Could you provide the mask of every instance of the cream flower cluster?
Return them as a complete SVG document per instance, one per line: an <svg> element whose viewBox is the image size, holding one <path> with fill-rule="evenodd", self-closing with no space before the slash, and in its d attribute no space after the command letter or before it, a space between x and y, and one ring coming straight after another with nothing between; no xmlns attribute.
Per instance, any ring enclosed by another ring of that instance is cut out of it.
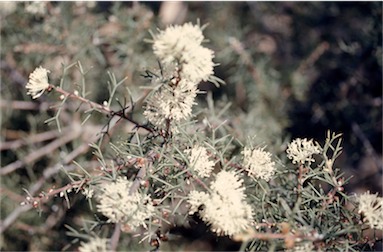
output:
<svg viewBox="0 0 383 252"><path fill-rule="evenodd" d="M203 80L206 81L210 76L214 74L213 69L215 64L213 63L214 53L210 49L206 48L201 45L204 39L201 27L189 23L182 25L170 26L156 35L153 35L153 50L165 69L167 69L173 66L173 77L171 81L162 85L148 100L144 114L146 118L158 128L165 128L167 121L177 122L190 118L195 98L198 92L198 83Z"/></svg>
<svg viewBox="0 0 383 252"><path fill-rule="evenodd" d="M307 140L306 138L302 139L301 138L297 138L292 141L288 146L287 150L286 150L288 159L291 159L293 164L302 163L302 164L306 162L310 163L315 161L312 156L314 154L318 154L321 152L321 148L318 146L314 145L313 140Z"/></svg>
<svg viewBox="0 0 383 252"><path fill-rule="evenodd" d="M80 248L79 246L79 251L82 252L106 252L111 250L107 248L108 246L108 239L96 237L91 239L86 243L82 242Z"/></svg>
<svg viewBox="0 0 383 252"><path fill-rule="evenodd" d="M359 213L363 213L364 217L364 221L369 223L370 227L383 230L383 199L382 197L378 197L377 194L371 194L368 192L358 196L359 209Z"/></svg>
<svg viewBox="0 0 383 252"><path fill-rule="evenodd" d="M291 249L286 250L286 252L302 252L315 251L315 247L312 242L304 242L302 243L298 243Z"/></svg>
<svg viewBox="0 0 383 252"><path fill-rule="evenodd" d="M47 2L43 1L33 1L31 2L27 2L26 4L25 11L28 13L39 16L43 16L46 14L47 10Z"/></svg>
<svg viewBox="0 0 383 252"><path fill-rule="evenodd" d="M144 112L144 116L151 122L158 127L164 128L166 120L172 120L178 122L191 116L192 108L193 104L195 104L195 98L197 94L197 86L189 81L185 80L181 80L176 88L171 87L166 85L162 86L149 100L147 104Z"/></svg>
<svg viewBox="0 0 383 252"><path fill-rule="evenodd" d="M124 178L120 177L114 182L103 184L101 187L100 194L97 195L98 200L97 209L110 220L107 222L127 224L133 230L141 225L145 227L146 226L144 221L154 215L154 209L151 198L147 195L143 195L137 192L129 195L129 191L133 183Z"/></svg>
<svg viewBox="0 0 383 252"><path fill-rule="evenodd" d="M271 155L270 153L258 148L253 150L247 147L246 146L242 152L244 163L245 170L248 172L248 175L254 177L262 179L269 181L272 176L274 175L275 171L275 164L276 163L271 160Z"/></svg>
<svg viewBox="0 0 383 252"><path fill-rule="evenodd" d="M166 64L176 62L180 65L181 73L181 78L185 78L198 84L202 80L206 81L213 73L214 62L213 64L214 52L206 48L201 45L204 39L201 28L197 25L194 25L190 23L186 23L182 26L177 25L175 26L170 26L166 29L154 37L153 50L155 54L160 60L162 63Z"/></svg>
<svg viewBox="0 0 383 252"><path fill-rule="evenodd" d="M44 92L46 90L49 88L48 78L48 74L50 71L40 66L40 67L36 68L29 76L29 80L26 86L27 92L27 94L32 96L33 100L41 96Z"/></svg>
<svg viewBox="0 0 383 252"><path fill-rule="evenodd" d="M198 211L203 221L211 225L211 230L219 235L227 235L231 236L242 232L248 228L253 220L251 207L245 200L245 189L242 185L243 181L232 171L222 171L217 174L215 179L210 186L211 192L209 193L195 191L191 191L188 198L188 202L190 205L190 215ZM200 206L204 206L201 209Z"/></svg>
<svg viewBox="0 0 383 252"><path fill-rule="evenodd" d="M215 164L214 161L209 160L209 155L208 157L207 149L202 146L196 145L191 149L185 150L184 152L189 155L189 162L191 167L197 172L198 176L203 177L209 177L213 169Z"/></svg>

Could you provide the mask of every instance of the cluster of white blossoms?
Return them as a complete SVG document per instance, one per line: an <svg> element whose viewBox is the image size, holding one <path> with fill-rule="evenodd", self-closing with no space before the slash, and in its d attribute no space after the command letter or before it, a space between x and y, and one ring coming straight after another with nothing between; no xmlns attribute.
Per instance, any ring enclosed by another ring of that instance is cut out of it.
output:
<svg viewBox="0 0 383 252"><path fill-rule="evenodd" d="M292 249L287 249L286 252L304 252L315 251L315 247L312 242L302 242L304 243L299 243L295 245Z"/></svg>
<svg viewBox="0 0 383 252"><path fill-rule="evenodd" d="M189 155L189 157L188 157L190 165L193 169L193 170L197 172L198 176L203 177L209 177L211 173L214 168L215 162L209 159L208 153L206 148L202 146L196 145L191 149L188 149L184 151L185 153Z"/></svg>
<svg viewBox="0 0 383 252"><path fill-rule="evenodd" d="M321 148L318 146L314 145L313 140L307 140L306 138L302 139L298 138L294 140L288 145L287 151L286 149L288 159L291 159L293 164L301 163L302 164L306 162L310 163L315 161L312 156L314 154L318 154L321 152Z"/></svg>
<svg viewBox="0 0 383 252"><path fill-rule="evenodd" d="M214 52L210 49L206 48L201 45L204 39L200 25L194 25L191 23L186 23L183 25L169 26L167 29L154 36L153 50L155 54L163 64L167 64L176 62L180 67L180 75L181 79L187 79L198 84L202 80L207 80L213 73L214 64L212 60L214 56Z"/></svg>
<svg viewBox="0 0 383 252"><path fill-rule="evenodd" d="M211 225L211 230L219 235L227 235L231 236L244 231L250 226L253 219L251 206L246 202L244 190L246 189L242 186L243 180L238 177L233 171L222 171L217 174L215 181L211 182L210 193L195 191L191 191L188 197L188 202L190 205L190 215L198 211L200 216L204 222ZM200 206L204 206L201 209Z"/></svg>
<svg viewBox="0 0 383 252"><path fill-rule="evenodd" d="M48 77L48 73L50 73L50 71L40 66L40 67L36 68L29 76L29 80L26 86L27 92L27 94L32 96L33 100L41 96L44 92L46 90L49 88Z"/></svg>
<svg viewBox="0 0 383 252"><path fill-rule="evenodd" d="M146 108L144 112L144 116L155 125L163 129L166 123L166 119L172 120L178 122L191 116L192 108L193 104L195 104L195 98L197 95L197 86L189 81L185 80L181 80L176 88L169 86L165 85L160 88L151 98L147 103Z"/></svg>
<svg viewBox="0 0 383 252"><path fill-rule="evenodd" d="M247 147L246 146L242 152L244 163L245 170L249 173L247 175L268 181L274 174L276 169L275 164L271 159L271 153L265 151L259 148L253 149L253 150Z"/></svg>
<svg viewBox="0 0 383 252"><path fill-rule="evenodd" d="M383 230L383 199L382 197L378 197L377 194L371 194L367 191L365 194L359 195L357 200L359 204L359 213L363 213L364 217L364 222L368 222L371 228L374 228Z"/></svg>
<svg viewBox="0 0 383 252"><path fill-rule="evenodd" d="M25 11L28 13L39 16L43 16L46 14L47 10L47 2L43 1L33 1L31 2L27 2L25 7Z"/></svg>
<svg viewBox="0 0 383 252"><path fill-rule="evenodd" d="M109 249L108 248L108 239L96 237L93 238L92 238L86 243L82 242L80 248L79 246L79 251L82 252L106 252L111 250Z"/></svg>
<svg viewBox="0 0 383 252"><path fill-rule="evenodd" d="M133 183L125 178L120 177L114 182L103 184L97 197L99 201L97 205L97 210L108 218L108 222L115 223L120 223L128 225L133 230L141 225L146 227L145 220L153 216L155 210L149 195L144 195L138 192L129 195L129 191Z"/></svg>
<svg viewBox="0 0 383 252"><path fill-rule="evenodd" d="M169 82L162 85L148 100L144 114L147 119L157 127L163 128L167 125L167 121L178 122L187 119L191 116L192 108L196 96L199 91L197 86L201 80L207 81L210 76L214 74L213 69L215 64L213 63L214 53L213 51L200 45L204 39L201 27L190 23L182 25L170 26L156 35L153 35L153 51L165 69L173 66L173 77Z"/></svg>

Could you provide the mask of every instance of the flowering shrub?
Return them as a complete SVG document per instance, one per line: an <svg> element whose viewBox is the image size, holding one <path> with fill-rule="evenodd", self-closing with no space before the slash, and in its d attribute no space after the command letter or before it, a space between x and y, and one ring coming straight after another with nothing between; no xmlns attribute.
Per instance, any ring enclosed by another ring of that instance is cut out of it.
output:
<svg viewBox="0 0 383 252"><path fill-rule="evenodd" d="M51 118L46 120L46 124L56 124L63 137L60 144L65 145L70 140L76 140L72 151L63 150L60 158L52 169L44 172L44 178L55 177L60 171L66 179L37 192L32 188L28 189L20 204L20 210L46 212L52 202L66 202L67 209L51 206L52 211L63 214L70 211L82 211L82 219L66 224L66 237L71 240L63 250L93 251L138 250L167 250L167 244L176 243L182 239L175 235L177 228L188 228L203 233L200 237L211 236L220 241L226 238L245 251L283 250L288 251L362 250L379 239L377 233L383 230L383 198L371 193L350 194L344 190L349 178L335 164L342 151L340 134L328 132L322 144L314 139L298 138L279 144L280 153L266 145L259 145L250 134L246 142L231 132L229 122L221 118L225 111L216 111L212 97L208 94L208 109L198 107L198 96L206 93L200 89L201 82L212 82L218 89L225 83L214 75L218 62L204 35L206 27L199 24L186 23L182 25L172 25L151 34L152 38L148 40L153 59L158 61L158 68L150 68L141 75L145 82L138 96L125 85L126 79L117 80L114 74L108 73L107 97L100 103L92 101L89 97L86 80L88 72L80 61L64 66L61 75L45 64L37 67L29 76L25 92L32 99L47 99L53 102ZM80 125L72 122L66 110L73 105L82 121ZM79 81L68 84L68 72L80 72ZM11 166L2 168L1 174L6 175L17 169ZM1 225L2 232L10 226L8 217ZM77 201L86 201L88 205L78 208ZM94 120L99 126L88 127L90 120ZM90 146L92 153L83 154ZM42 123L35 127L44 127Z"/></svg>
<svg viewBox="0 0 383 252"><path fill-rule="evenodd" d="M252 143L242 148L241 155L236 156L230 149L235 146L234 139L228 135L217 136L220 126L211 126L206 118L206 127L193 120L193 106L196 102L199 81L212 80L214 52L200 45L204 39L201 26L187 23L182 26L171 26L153 37L153 50L161 65L161 73L148 73L146 77L155 85L145 97L143 114L147 121L138 122L132 119L133 106L117 111L110 106L113 96L103 105L91 102L77 92L70 92L47 82L49 70L39 67L31 75L26 88L33 99L40 97L47 89L60 93L63 107L67 99L76 99L87 103L92 109L127 120L135 126L129 141L118 144L110 143L117 155L123 158L121 163L106 162L101 144L93 146L101 168L92 171L82 166L83 174L69 175L73 182L62 188L50 192L43 197L29 197L22 204L31 204L36 208L41 208L44 200L60 193L62 197L72 190L81 191L91 204L96 204L96 209L106 220L105 224L97 223L89 231L97 234L96 226L116 229L111 236L100 233L101 238L93 238L87 244L81 243L80 251L105 250L106 246L116 250L121 232L138 235L155 247L160 247L160 240L168 235L167 225L176 225L174 217L181 216L185 222L195 214L216 236L226 236L242 243L245 249L265 249L273 244L280 248L299 250L301 245L318 251L329 247L346 248L358 247L362 242L362 229L355 227L365 225L382 230L382 198L367 193L356 197L349 196L342 189L346 182L339 170L332 167L334 160L340 153L340 135L329 134L323 147L306 139L294 139L286 149L287 157L292 160L292 165L280 163L277 157L261 148L252 148ZM104 134L108 134L113 126L110 121ZM332 149L332 155L328 157L328 149ZM356 207L347 207L352 203ZM139 129L145 130L138 134Z"/></svg>

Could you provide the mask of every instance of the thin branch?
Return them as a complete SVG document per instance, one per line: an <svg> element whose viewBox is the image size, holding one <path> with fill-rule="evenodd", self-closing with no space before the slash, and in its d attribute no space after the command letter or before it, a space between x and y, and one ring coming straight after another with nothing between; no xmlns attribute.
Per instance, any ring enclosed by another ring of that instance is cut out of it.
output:
<svg viewBox="0 0 383 252"><path fill-rule="evenodd" d="M116 247L117 248L121 233L121 224L119 223L118 222L115 226L114 231L112 235L111 240L110 242L111 246L110 250L112 251L116 251Z"/></svg>
<svg viewBox="0 0 383 252"><path fill-rule="evenodd" d="M93 102L83 97L76 95L73 93L68 92L65 90L57 86L51 85L50 86L51 88L64 95L69 97L74 98L87 104L92 108L97 110L105 114L110 114L112 111L109 107Z"/></svg>
<svg viewBox="0 0 383 252"><path fill-rule="evenodd" d="M297 186L298 194L300 194L302 190L303 184L304 178L303 180L304 170L304 166L301 162L298 169L298 184Z"/></svg>
<svg viewBox="0 0 383 252"><path fill-rule="evenodd" d="M1 100L0 103L0 108L16 110L42 110L47 107L53 105L45 102L39 103L31 101L23 101L5 100Z"/></svg>
<svg viewBox="0 0 383 252"><path fill-rule="evenodd" d="M30 135L27 138L1 143L0 150L1 151L9 149L16 149L21 147L24 145L41 142L45 141L50 140L57 137L62 134L57 130L53 130L51 131L43 132L38 134ZM69 127L68 127L64 129L64 133L69 131Z"/></svg>
<svg viewBox="0 0 383 252"><path fill-rule="evenodd" d="M79 128L80 127L72 127L72 130L68 130L66 134L64 134L61 138L57 139L54 141L35 151L33 151L26 156L23 160L19 160L12 163L2 168L1 167L0 174L2 176L8 174L15 171L16 170L23 167L25 165L32 163L41 158L45 156L49 156L54 150L77 138L82 134L84 130L75 130Z"/></svg>

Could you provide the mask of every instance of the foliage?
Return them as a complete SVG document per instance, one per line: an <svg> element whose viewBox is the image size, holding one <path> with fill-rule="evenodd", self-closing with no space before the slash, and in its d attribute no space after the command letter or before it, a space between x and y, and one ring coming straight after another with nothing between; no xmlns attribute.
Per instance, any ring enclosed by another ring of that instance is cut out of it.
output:
<svg viewBox="0 0 383 252"><path fill-rule="evenodd" d="M370 159L372 168L361 170L372 175L382 169L380 141L381 137L381 3L237 3L181 3L178 7L180 16L186 7L188 14L173 31L169 30L164 17L157 13L155 4L91 2L72 2L2 3L1 14L2 127L1 166L1 250L153 250L291 250L347 250L354 251L378 249L382 234L382 198L366 191L379 192L382 184L374 183L368 188L351 177L347 166L362 164L361 160ZM29 97L25 85L30 90L48 75L49 83L41 83ZM371 181L379 181L381 177L375 178L362 174ZM42 72L30 75L39 65ZM162 2L160 12L166 8Z"/></svg>

